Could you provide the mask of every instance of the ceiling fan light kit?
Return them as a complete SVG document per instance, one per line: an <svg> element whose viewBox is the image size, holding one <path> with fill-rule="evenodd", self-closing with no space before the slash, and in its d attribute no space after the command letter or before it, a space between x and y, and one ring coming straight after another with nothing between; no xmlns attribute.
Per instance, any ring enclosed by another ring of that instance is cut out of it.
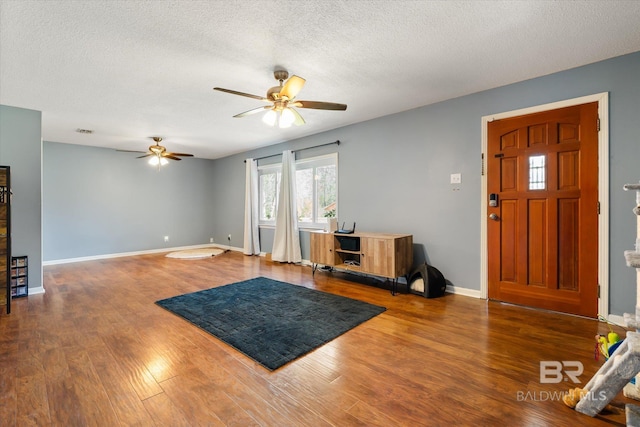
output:
<svg viewBox="0 0 640 427"><path fill-rule="evenodd" d="M274 126L275 125L278 118L278 116L275 110L271 109L270 109L263 115L262 120L264 123L270 126Z"/></svg>
<svg viewBox="0 0 640 427"><path fill-rule="evenodd" d="M279 111L273 109L269 109L265 114L262 119L264 123L268 125L273 127L277 124L279 128L286 128L290 127L294 123L296 118L294 114L292 109L287 107Z"/></svg>
<svg viewBox="0 0 640 427"><path fill-rule="evenodd" d="M281 112L280 116L279 125L281 128L290 127L295 121L295 116L293 112L294 110L291 108L284 108Z"/></svg>
<svg viewBox="0 0 640 427"><path fill-rule="evenodd" d="M345 111L348 105L344 104L316 101L303 101L294 100L307 80L295 75L289 78L287 70L275 70L274 75L275 79L279 81L279 85L269 88L265 97L260 96L218 87L214 87L215 90L259 100L272 104L265 106L252 109L238 114L232 117L239 118L265 111L266 111L262 119L264 123L272 127L277 125L281 128L287 128L293 125L299 126L305 123L304 118L292 107L302 108Z"/></svg>
<svg viewBox="0 0 640 427"><path fill-rule="evenodd" d="M170 162L165 158L158 155L150 157L148 163L153 166L159 166L157 165L163 166L168 164Z"/></svg>
<svg viewBox="0 0 640 427"><path fill-rule="evenodd" d="M148 161L149 164L158 167L166 165L169 163L168 159L180 161L182 157L193 157L193 154L171 152L167 151L165 147L160 145L160 142L162 142L163 138L155 136L150 138L155 142L155 145L150 146L148 152L137 151L133 150L117 150L119 151L141 153L145 153L137 158L143 158L150 157Z"/></svg>

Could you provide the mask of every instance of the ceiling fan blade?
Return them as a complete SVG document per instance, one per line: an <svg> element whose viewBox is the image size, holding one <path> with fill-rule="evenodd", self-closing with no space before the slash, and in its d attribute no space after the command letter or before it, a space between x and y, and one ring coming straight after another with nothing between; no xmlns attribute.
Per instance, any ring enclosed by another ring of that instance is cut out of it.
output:
<svg viewBox="0 0 640 427"><path fill-rule="evenodd" d="M339 110L343 111L347 109L347 105L345 104L325 102L315 101L307 101L297 100L293 105L300 108L318 109L329 110Z"/></svg>
<svg viewBox="0 0 640 427"><path fill-rule="evenodd" d="M138 158L144 158L147 157L156 155L153 153L148 153L146 154L141 156L135 157Z"/></svg>
<svg viewBox="0 0 640 427"><path fill-rule="evenodd" d="M293 108L289 107L289 110L292 111L293 115L294 115L295 119L293 123L294 124L297 126L299 126L305 124L305 121L301 115Z"/></svg>
<svg viewBox="0 0 640 427"><path fill-rule="evenodd" d="M193 154L184 153L166 152L165 151L164 156L176 156L189 157L193 157Z"/></svg>
<svg viewBox="0 0 640 427"><path fill-rule="evenodd" d="M120 152L124 152L139 153L147 153L146 151L132 150L125 150L117 149L116 151Z"/></svg>
<svg viewBox="0 0 640 427"><path fill-rule="evenodd" d="M287 80L280 92L280 97L286 96L290 100L294 98L298 94L305 84L306 80L298 76L294 75Z"/></svg>
<svg viewBox="0 0 640 427"><path fill-rule="evenodd" d="M165 153L161 156L164 158L168 158L174 160L176 160L180 161L182 159L180 158L167 153Z"/></svg>
<svg viewBox="0 0 640 427"><path fill-rule="evenodd" d="M270 105L266 106L265 106L252 109L238 114L232 117L236 118L245 117L245 116L252 115L265 110L266 109L270 109L273 107Z"/></svg>
<svg viewBox="0 0 640 427"><path fill-rule="evenodd" d="M215 87L212 89L219 91L228 93L241 96L247 97L263 101L270 101L270 100L261 96L255 95L250 94L233 90L221 88L219 87Z"/></svg>

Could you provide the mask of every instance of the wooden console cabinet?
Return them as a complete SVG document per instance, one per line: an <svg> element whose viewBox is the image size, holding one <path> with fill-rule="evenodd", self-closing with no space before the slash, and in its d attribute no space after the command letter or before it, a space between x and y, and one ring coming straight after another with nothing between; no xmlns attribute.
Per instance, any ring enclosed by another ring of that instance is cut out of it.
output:
<svg viewBox="0 0 640 427"><path fill-rule="evenodd" d="M387 278L394 280L394 288L397 277L409 275L413 261L413 242L412 235L404 234L370 233L338 234L323 232L310 232L310 260L313 265L314 274L318 264L344 270L358 272Z"/></svg>

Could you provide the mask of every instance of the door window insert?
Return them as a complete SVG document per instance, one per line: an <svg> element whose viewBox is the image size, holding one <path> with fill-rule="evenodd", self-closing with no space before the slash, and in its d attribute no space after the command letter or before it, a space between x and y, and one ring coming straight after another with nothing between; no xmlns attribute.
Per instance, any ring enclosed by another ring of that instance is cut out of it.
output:
<svg viewBox="0 0 640 427"><path fill-rule="evenodd" d="M545 155L538 155L534 156L529 156L529 190L544 190L546 187L546 176Z"/></svg>

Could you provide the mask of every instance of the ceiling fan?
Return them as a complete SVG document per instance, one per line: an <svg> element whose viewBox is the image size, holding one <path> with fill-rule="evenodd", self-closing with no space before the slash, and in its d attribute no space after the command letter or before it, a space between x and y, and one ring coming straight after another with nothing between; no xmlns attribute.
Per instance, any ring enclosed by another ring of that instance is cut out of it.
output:
<svg viewBox="0 0 640 427"><path fill-rule="evenodd" d="M255 108L238 114L232 117L239 118L265 111L267 112L263 117L263 121L268 125L273 126L277 125L282 128L290 127L293 123L298 126L305 123L304 118L292 107L302 108L329 110L339 110L343 111L347 109L347 104L325 102L296 100L295 98L303 87L306 80L294 74L290 79L286 70L275 70L274 75L275 79L279 81L279 85L270 88L267 92L266 97L259 96L233 90L218 87L214 87L215 90L256 99L270 104L264 106Z"/></svg>
<svg viewBox="0 0 640 427"><path fill-rule="evenodd" d="M168 152L165 147L160 145L160 142L162 142L163 138L155 136L150 138L156 143L150 146L148 152L129 150L117 150L119 151L139 153L146 153L136 158L143 158L150 157L148 164L160 166L168 164L168 159L177 160L181 160L181 157L193 157L193 154Z"/></svg>

